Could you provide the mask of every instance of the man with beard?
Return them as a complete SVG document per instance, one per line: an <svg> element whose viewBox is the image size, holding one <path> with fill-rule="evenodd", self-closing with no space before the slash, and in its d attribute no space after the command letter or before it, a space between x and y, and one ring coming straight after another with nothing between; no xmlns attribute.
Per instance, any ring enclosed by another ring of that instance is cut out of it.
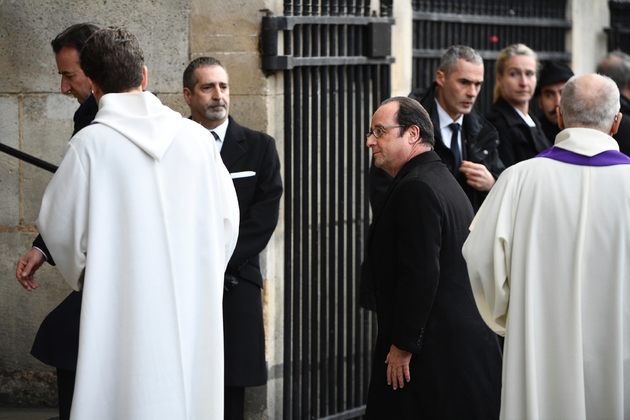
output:
<svg viewBox="0 0 630 420"><path fill-rule="evenodd" d="M574 75L572 70L565 64L560 62L548 61L543 64L539 74L535 95L538 99L538 104L541 111L539 118L542 130L551 143L553 143L557 134L561 131L558 125L558 120L556 110L560 102L562 89L567 81Z"/></svg>
<svg viewBox="0 0 630 420"><path fill-rule="evenodd" d="M225 363L225 419L244 419L244 387L265 385L267 379L261 290L264 284L259 262L259 255L266 246L278 222L280 198L282 194L282 183L280 175L280 162L274 139L269 135L240 126L229 114L229 84L227 70L217 59L210 57L201 57L190 62L183 75L184 97L191 110L191 119L208 129L215 139L225 166L231 174L237 194L240 211L240 230L236 248L226 270L223 304Z"/></svg>

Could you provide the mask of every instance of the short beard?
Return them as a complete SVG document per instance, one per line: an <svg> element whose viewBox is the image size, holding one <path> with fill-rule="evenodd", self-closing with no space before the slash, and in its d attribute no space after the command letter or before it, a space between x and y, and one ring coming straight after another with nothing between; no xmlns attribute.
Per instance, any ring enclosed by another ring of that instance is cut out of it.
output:
<svg viewBox="0 0 630 420"><path fill-rule="evenodd" d="M214 111L209 108L205 110L205 116L208 120L215 121L221 120L225 118L227 114L227 110L225 107L221 107L219 111Z"/></svg>

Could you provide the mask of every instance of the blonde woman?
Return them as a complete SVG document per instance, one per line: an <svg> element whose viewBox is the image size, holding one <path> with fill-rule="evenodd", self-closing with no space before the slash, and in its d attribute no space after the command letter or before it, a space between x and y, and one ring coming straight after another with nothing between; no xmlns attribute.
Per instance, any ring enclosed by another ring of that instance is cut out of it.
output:
<svg viewBox="0 0 630 420"><path fill-rule="evenodd" d="M552 146L551 142L546 138L539 122L534 115L529 113L529 103L536 90L538 61L536 53L524 44L514 44L507 47L500 52L496 62L496 83L494 93L494 105L487 117L488 121L496 128L499 134L500 143L498 148L500 158L506 167L530 158Z"/></svg>

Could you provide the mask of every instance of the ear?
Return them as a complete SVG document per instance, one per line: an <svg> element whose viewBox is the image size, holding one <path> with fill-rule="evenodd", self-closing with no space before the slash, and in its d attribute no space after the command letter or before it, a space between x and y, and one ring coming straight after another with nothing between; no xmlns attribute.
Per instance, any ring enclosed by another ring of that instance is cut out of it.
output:
<svg viewBox="0 0 630 420"><path fill-rule="evenodd" d="M191 99L192 93L189 88L185 87L184 86L183 93L185 102L190 106L191 104Z"/></svg>
<svg viewBox="0 0 630 420"><path fill-rule="evenodd" d="M557 107L556 108L556 114L558 121L558 127L562 130L564 130L566 128L564 122L559 106Z"/></svg>
<svg viewBox="0 0 630 420"><path fill-rule="evenodd" d="M97 103L98 104L101 98L104 94L102 90L100 89L99 85L90 78L88 76L88 79L91 85L93 94Z"/></svg>
<svg viewBox="0 0 630 420"><path fill-rule="evenodd" d="M420 129L417 125L412 125L406 130L410 133L409 140L408 139L409 144L413 144L421 140L421 134Z"/></svg>
<svg viewBox="0 0 630 420"><path fill-rule="evenodd" d="M141 87L143 92L145 90L148 84L148 68L145 66L143 66L143 79Z"/></svg>
<svg viewBox="0 0 630 420"><path fill-rule="evenodd" d="M610 133L609 133L611 136L617 133L623 115L620 111L614 119L611 129Z"/></svg>
<svg viewBox="0 0 630 420"><path fill-rule="evenodd" d="M441 87L443 87L446 76L444 72L440 70L437 70L436 73L436 77L435 79L437 84Z"/></svg>

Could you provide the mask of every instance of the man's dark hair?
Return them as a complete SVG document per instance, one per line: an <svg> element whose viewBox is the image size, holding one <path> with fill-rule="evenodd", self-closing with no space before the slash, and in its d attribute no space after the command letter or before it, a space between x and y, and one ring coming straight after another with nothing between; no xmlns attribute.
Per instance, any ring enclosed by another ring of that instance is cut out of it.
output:
<svg viewBox="0 0 630 420"><path fill-rule="evenodd" d="M86 76L93 80L104 93L121 93L140 86L143 80L144 54L138 39L130 32L125 29L111 27L98 30L86 41L80 56L81 66Z"/></svg>
<svg viewBox="0 0 630 420"><path fill-rule="evenodd" d="M421 141L433 148L435 144L433 126L429 115L422 105L416 100L411 98L399 96L390 98L382 102L381 106L391 102L396 102L400 105L395 117L397 125L401 125L399 136L402 136L407 129L413 125L419 126L420 131Z"/></svg>
<svg viewBox="0 0 630 420"><path fill-rule="evenodd" d="M189 63L183 74L183 84L184 88L188 88L192 92L197 82L195 71L198 68L208 66L220 66L227 71L220 61L215 58L211 57L199 57Z"/></svg>
<svg viewBox="0 0 630 420"><path fill-rule="evenodd" d="M93 33L100 29L100 27L91 23L80 23L71 26L56 36L50 43L55 54L59 53L63 47L68 47L75 48L80 54L86 41Z"/></svg>

